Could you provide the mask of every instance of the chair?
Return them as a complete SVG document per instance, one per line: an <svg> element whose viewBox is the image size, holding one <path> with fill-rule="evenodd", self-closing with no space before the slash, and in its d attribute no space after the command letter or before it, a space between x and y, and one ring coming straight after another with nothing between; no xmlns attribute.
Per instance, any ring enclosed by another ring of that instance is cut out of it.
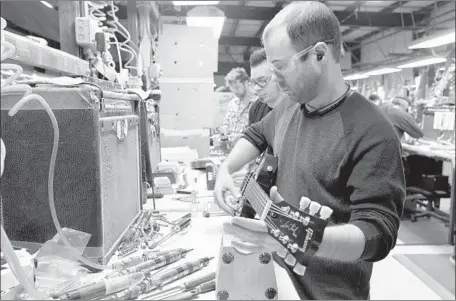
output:
<svg viewBox="0 0 456 301"><path fill-rule="evenodd" d="M449 223L449 214L440 210L440 199L450 197L450 186L448 182L448 177L441 175L442 166L442 162L433 159L420 156L409 156L406 160L405 166L406 172L406 193L405 213L409 215L412 222L416 222L418 218L425 217L434 217L446 223ZM416 206L425 207L425 210L418 210Z"/></svg>

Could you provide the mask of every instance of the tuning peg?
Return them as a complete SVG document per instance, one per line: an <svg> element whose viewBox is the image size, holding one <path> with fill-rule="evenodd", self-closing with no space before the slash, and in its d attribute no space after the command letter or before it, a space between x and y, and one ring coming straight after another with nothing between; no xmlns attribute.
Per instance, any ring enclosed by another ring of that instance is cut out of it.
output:
<svg viewBox="0 0 456 301"><path fill-rule="evenodd" d="M326 206L322 206L319 214L321 219L327 220L331 215L332 215L333 211L332 209Z"/></svg>
<svg viewBox="0 0 456 301"><path fill-rule="evenodd" d="M306 268L306 267L298 263L297 263L292 271L298 275L303 276L305 274Z"/></svg>
<svg viewBox="0 0 456 301"><path fill-rule="evenodd" d="M316 213L320 210L321 206L319 203L312 201L311 202L309 208L309 213L312 215L316 215Z"/></svg>
<svg viewBox="0 0 456 301"><path fill-rule="evenodd" d="M284 248L282 249L278 251L277 250L277 255L283 259L284 258L288 255L288 252L286 248Z"/></svg>
<svg viewBox="0 0 456 301"><path fill-rule="evenodd" d="M302 210L306 210L309 206L311 202L311 200L310 199L306 197L302 197L300 201L300 209Z"/></svg>
<svg viewBox="0 0 456 301"><path fill-rule="evenodd" d="M290 266L294 266L296 264L296 260L294 256L290 254L288 254L285 259L285 263L286 263Z"/></svg>

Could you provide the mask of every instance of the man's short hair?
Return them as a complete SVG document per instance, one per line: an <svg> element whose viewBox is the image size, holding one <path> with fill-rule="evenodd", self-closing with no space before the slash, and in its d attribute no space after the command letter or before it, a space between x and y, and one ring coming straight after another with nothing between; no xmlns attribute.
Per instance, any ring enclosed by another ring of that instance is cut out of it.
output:
<svg viewBox="0 0 456 301"><path fill-rule="evenodd" d="M339 21L332 11L325 5L316 1L296 1L289 4L276 15L273 19L266 27L263 33L263 42L268 35L270 29L278 26L285 25L288 35L295 50L299 52L319 42L330 41L332 42L327 42L331 49L336 62L339 62L341 57L342 41ZM303 55L303 60L307 57Z"/></svg>
<svg viewBox="0 0 456 301"><path fill-rule="evenodd" d="M226 75L225 80L227 85L229 85L237 81L238 80L242 83L243 83L249 80L250 78L244 68L236 67L238 68L234 68Z"/></svg>
<svg viewBox="0 0 456 301"><path fill-rule="evenodd" d="M266 53L264 48L263 48L256 50L251 54L250 59L250 67L252 68L257 66L267 60Z"/></svg>
<svg viewBox="0 0 456 301"><path fill-rule="evenodd" d="M368 98L370 101L374 102L380 100L380 97L376 94L370 94Z"/></svg>

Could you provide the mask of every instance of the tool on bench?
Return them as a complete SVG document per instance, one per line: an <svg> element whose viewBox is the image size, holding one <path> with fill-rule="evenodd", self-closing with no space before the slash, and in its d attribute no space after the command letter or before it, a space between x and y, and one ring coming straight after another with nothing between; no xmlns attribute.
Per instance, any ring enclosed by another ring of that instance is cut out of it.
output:
<svg viewBox="0 0 456 301"><path fill-rule="evenodd" d="M154 275L151 275L151 273L147 273L146 277L138 284L129 288L125 290L106 297L101 300L124 300L129 299L129 300L137 298L141 294L148 293L161 287L166 284L198 271L207 266L213 258L205 257L198 260L192 262L186 263L177 267L165 270ZM146 295L143 299L148 297Z"/></svg>
<svg viewBox="0 0 456 301"><path fill-rule="evenodd" d="M228 214L227 213L223 211L215 212L204 211L203 214L204 217L208 218L212 216L212 217L219 216L228 216Z"/></svg>
<svg viewBox="0 0 456 301"><path fill-rule="evenodd" d="M147 296L148 299L155 300L161 300L181 293L190 291L194 289L198 286L213 280L215 280L215 272L208 274L198 278L191 280L188 281L181 285L172 287Z"/></svg>
<svg viewBox="0 0 456 301"><path fill-rule="evenodd" d="M149 241L148 244L149 249L153 249L157 247L159 245L163 243L167 240L173 236L178 234L184 231L190 227L191 223L191 214L188 214L183 217L177 221L171 224L173 225L170 232L161 238L155 241Z"/></svg>
<svg viewBox="0 0 456 301"><path fill-rule="evenodd" d="M189 291L178 294L164 299L162 300L190 300L201 294L215 290L216 285L215 281L211 281L202 284Z"/></svg>
<svg viewBox="0 0 456 301"><path fill-rule="evenodd" d="M63 294L58 298L61 300L71 300L84 299L86 300L95 298L120 291L125 289L132 285L139 283L145 276L141 273L136 273L134 274L125 275L108 279L103 279L102 281L91 284L75 289L69 291Z"/></svg>
<svg viewBox="0 0 456 301"><path fill-rule="evenodd" d="M192 249L187 250L183 249L177 249L166 253L157 257L153 255L147 255L143 257L143 262L128 268L123 269L112 274L107 276L106 278L110 278L133 273L140 272L148 272L153 271L170 264L176 262L186 256L188 252L192 251Z"/></svg>

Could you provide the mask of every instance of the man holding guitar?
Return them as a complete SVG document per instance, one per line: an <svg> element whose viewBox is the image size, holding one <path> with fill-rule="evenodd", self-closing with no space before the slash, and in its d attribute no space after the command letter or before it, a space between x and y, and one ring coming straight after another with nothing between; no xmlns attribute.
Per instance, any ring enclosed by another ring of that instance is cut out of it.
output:
<svg viewBox="0 0 456 301"><path fill-rule="evenodd" d="M278 159L277 188L271 189L271 199L276 202L285 202L299 209L302 196L334 210L329 225L324 231L317 253L308 259L303 277L287 269L302 299L368 299L373 262L383 260L395 245L405 197L405 184L400 142L393 127L384 114L373 104L356 92L352 93L350 88L344 81L340 66L341 46L340 24L332 11L320 2L297 1L290 4L277 14L264 30L263 41L271 70L280 87L293 102L283 101L267 116L247 129L218 171L214 197L219 206L232 214L232 209L225 204L224 193L229 190L237 198L241 193L235 187L230 175L252 160L268 147L272 147ZM265 248L274 251L280 251L285 245L272 235L275 225L264 211L261 220L235 218L225 225L225 230L239 238L237 245L243 249L257 251ZM304 243L312 245L314 239L309 235ZM273 214L281 214L276 207ZM297 230L294 226L284 230ZM287 267L282 261L277 260L282 266ZM268 204L265 209L275 207Z"/></svg>
<svg viewBox="0 0 456 301"><path fill-rule="evenodd" d="M266 59L266 54L264 48L253 51L250 57L251 81L253 88L259 99L252 104L249 113L249 126L261 120L276 106L280 103L284 96L280 89L276 80L272 78L272 72L270 69ZM244 168L240 171L237 171L231 175L237 187L240 186L246 175L248 170ZM272 153L270 147L268 151Z"/></svg>

